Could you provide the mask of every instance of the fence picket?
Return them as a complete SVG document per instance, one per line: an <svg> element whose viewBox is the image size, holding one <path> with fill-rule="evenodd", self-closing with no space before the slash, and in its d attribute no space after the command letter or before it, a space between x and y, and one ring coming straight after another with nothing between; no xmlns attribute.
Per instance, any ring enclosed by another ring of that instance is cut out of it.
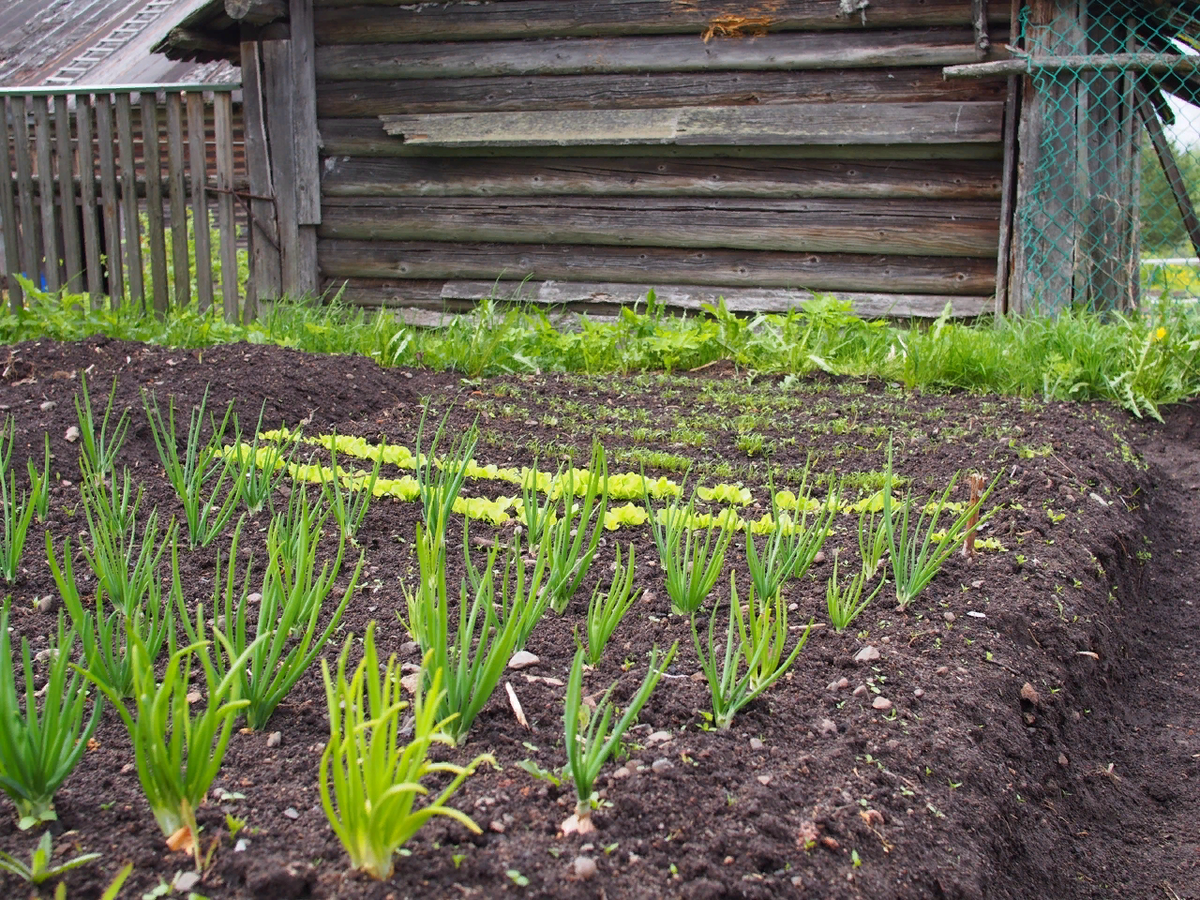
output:
<svg viewBox="0 0 1200 900"><path fill-rule="evenodd" d="M213 280L207 197L207 171L205 147L205 127L202 94L189 94L187 101L189 164L195 245L197 292L198 309L202 312L207 311L213 303Z"/></svg>
<svg viewBox="0 0 1200 900"><path fill-rule="evenodd" d="M121 257L120 224L118 216L117 187L115 167L111 95L99 94L96 99L97 136L101 186L108 289L113 308L119 307L124 297L124 282Z"/></svg>
<svg viewBox="0 0 1200 900"><path fill-rule="evenodd" d="M50 121L47 97L37 96L33 99L35 131L34 135L42 238L43 264L42 276L47 290L56 293L61 286L60 271L60 253L55 202L55 176L50 135Z"/></svg>
<svg viewBox="0 0 1200 900"><path fill-rule="evenodd" d="M227 321L235 322L239 320L238 297L238 270L236 254L236 231L232 143L232 99L228 93L214 96L214 118L216 149L216 172L218 196L218 226L220 241L220 253L223 311Z"/></svg>
<svg viewBox="0 0 1200 900"><path fill-rule="evenodd" d="M118 146L120 158L121 204L124 231L123 236L130 301L137 304L142 310L146 309L143 277L136 175L136 160L133 144L132 107L130 94L122 92L116 95Z"/></svg>
<svg viewBox="0 0 1200 900"><path fill-rule="evenodd" d="M95 176L95 150L93 146L92 109L89 95L76 95L76 125L79 153L80 200L87 287L93 309L98 307L104 294L101 265L102 246L97 213L97 202Z"/></svg>
<svg viewBox="0 0 1200 900"><path fill-rule="evenodd" d="M150 248L153 307L160 317L166 313L168 305L167 267L161 183L161 157L158 136L158 122L157 101L154 93L144 92L141 96L141 109L146 191L147 221L147 236Z"/></svg>
<svg viewBox="0 0 1200 900"><path fill-rule="evenodd" d="M168 167L168 199L170 207L170 215L174 280L174 301L177 307L185 307L190 301L190 267L188 254L186 203L184 172L185 164L182 123L182 95L178 92L167 92L166 97Z"/></svg>
<svg viewBox="0 0 1200 900"><path fill-rule="evenodd" d="M67 287L73 293L80 293L82 289L83 261L81 251L78 211L75 190L76 155L71 133L71 120L68 105L68 95L61 95L55 98L54 108L56 167L59 177L59 192L64 250L65 273Z"/></svg>
<svg viewBox="0 0 1200 900"><path fill-rule="evenodd" d="M8 124L8 107L7 98L0 97L0 168L0 172L5 177L0 177L0 214L3 218L3 233L5 257L5 279L9 295L10 308L15 313L21 310L24 304L22 288L13 276L20 271L18 235L15 204L13 192L13 183L9 175L12 171L12 161L9 154L10 138Z"/></svg>

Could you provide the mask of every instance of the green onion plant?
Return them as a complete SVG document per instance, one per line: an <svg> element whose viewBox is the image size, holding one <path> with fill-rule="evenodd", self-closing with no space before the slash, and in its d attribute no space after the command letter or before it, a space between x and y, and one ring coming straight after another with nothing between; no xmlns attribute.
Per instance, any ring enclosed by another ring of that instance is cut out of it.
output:
<svg viewBox="0 0 1200 900"><path fill-rule="evenodd" d="M233 422L235 437L233 448L239 455L239 469L241 473L241 496L249 515L255 516L270 504L287 471L287 460L293 456L302 439L301 429L294 430L286 440L272 441L262 441L261 434L266 405L264 400L253 435L249 441L243 442L238 419L235 412Z"/></svg>
<svg viewBox="0 0 1200 900"><path fill-rule="evenodd" d="M641 685L617 720L612 695L619 682L613 682L593 710L583 703L582 679L585 653L581 648L575 655L566 691L564 710L564 731L567 760L566 770L575 785L577 802L574 814L564 825L564 830L585 834L595 831L591 818L594 783L602 767L618 746L625 733L641 711L661 677L674 658L679 644L675 641L659 665L659 652L656 646L650 653L648 672Z"/></svg>
<svg viewBox="0 0 1200 900"><path fill-rule="evenodd" d="M769 479L769 491L771 498L771 518L775 526L767 536L763 552L759 553L750 522L745 525L745 545L746 559L751 579L759 597L770 598L777 594L787 578L803 575L818 549L823 545L828 525L828 516L823 508L811 527L807 522L807 511L802 513L800 522L794 522L790 515L780 510L776 501L773 479ZM799 496L805 499L809 468L807 464L803 472Z"/></svg>
<svg viewBox="0 0 1200 900"><path fill-rule="evenodd" d="M191 413L182 458L178 449L174 397L169 398L167 416L164 422L155 396L143 391L143 403L156 447L170 482L182 503L192 549L209 544L223 530L238 509L246 467L253 465L253 460L243 460L240 454L223 452L222 443L233 413L233 403L229 404L220 424L210 415L211 434L207 442L201 439L208 393L206 388L200 404ZM224 500L217 501L224 488Z"/></svg>
<svg viewBox="0 0 1200 900"><path fill-rule="evenodd" d="M332 828L349 855L352 866L381 881L393 875L395 853L434 815L448 816L478 835L480 829L466 814L446 804L454 793L481 763L495 763L489 754L478 755L467 767L430 761L429 752L435 743L454 744L445 730L446 720L437 718L441 702L441 671L423 669L411 705L401 700L400 670L394 654L381 669L374 640L375 622L369 623L363 643L363 658L348 680L347 667L352 638L348 639L338 661L336 681L331 678L327 661L321 660L330 724L330 737L321 756L319 787L322 805ZM418 797L430 794L422 779L451 775L435 798L415 809ZM411 739L405 744L400 741L402 713L411 712ZM429 665L431 654L426 653L425 666ZM428 679L428 690L421 685Z"/></svg>
<svg viewBox="0 0 1200 900"><path fill-rule="evenodd" d="M113 470L116 458L126 437L130 423L130 414L128 409L122 411L109 432L118 378L114 376L108 400L98 430L88 391L86 375L81 373L82 403L78 394L74 399L81 442L81 460L86 460L92 472L106 478Z"/></svg>
<svg viewBox="0 0 1200 900"><path fill-rule="evenodd" d="M331 474L329 478L322 477L322 491L326 502L340 530L342 537L353 542L369 508L382 463L383 453L376 454L372 471L365 476L349 474L343 479L339 470L336 446L336 433L330 445L331 463Z"/></svg>
<svg viewBox="0 0 1200 900"><path fill-rule="evenodd" d="M719 729L727 729L738 711L766 690L788 671L805 645L813 626L811 619L789 655L784 656L784 643L788 635L786 607L778 596L760 609L751 599L749 616L743 616L734 579L731 572L729 615L724 655L719 657L714 638L717 610L710 615L707 640L702 642L693 613L691 624L694 645L711 694L713 725Z"/></svg>
<svg viewBox="0 0 1200 900"><path fill-rule="evenodd" d="M865 594L866 587L873 574L865 566L844 586L839 583L838 574L838 559L834 558L832 577L826 587L827 608L831 623L839 633L849 626L880 592L884 583L882 579L871 593Z"/></svg>
<svg viewBox="0 0 1200 900"><path fill-rule="evenodd" d="M419 487L426 533L436 542L444 544L446 529L456 500L459 495L478 441L478 429L474 424L462 434L439 462L436 457L438 446L443 439L449 412L447 412L434 434L427 451L422 451L425 417L424 412L419 424L414 451L417 463L416 476Z"/></svg>
<svg viewBox="0 0 1200 900"><path fill-rule="evenodd" d="M9 415L4 429L0 433L0 573L10 585L16 580L27 534L37 503L22 491L18 500L16 473L8 468L15 439L15 420Z"/></svg>
<svg viewBox="0 0 1200 900"><path fill-rule="evenodd" d="M57 865L51 865L54 855L52 834L48 829L42 835L37 846L32 853L30 863L26 864L5 852L0 851L0 870L17 877L28 884L40 885L67 872L100 858L101 854L97 853L82 854Z"/></svg>
<svg viewBox="0 0 1200 900"><path fill-rule="evenodd" d="M635 551L632 542L628 550L628 562L623 566L619 546L616 547L616 557L613 579L606 593L598 582L589 603L586 621L586 648L581 644L577 634L576 643L584 653L587 664L593 666L598 663L611 636L635 601L641 594L641 589L633 590L633 580L635 569Z"/></svg>
<svg viewBox="0 0 1200 900"><path fill-rule="evenodd" d="M882 565L888 550L888 541L887 530L882 516L877 517L875 512L864 507L859 516L858 529L858 542L862 567L866 580L872 579Z"/></svg>
<svg viewBox="0 0 1200 900"><path fill-rule="evenodd" d="M661 511L661 519L656 515L647 490L644 499L655 542L666 579L666 588L676 614L689 615L699 610L712 590L722 570L726 550L735 532L713 521L705 528L692 527L696 498L695 490L685 506L675 502Z"/></svg>
<svg viewBox="0 0 1200 900"><path fill-rule="evenodd" d="M8 627L11 601L9 597L0 613L0 788L14 802L19 816L18 827L25 830L56 818L53 802L55 793L76 766L100 720L102 703L97 700L85 725L86 690L77 673L72 673L70 659L75 637L74 631L65 629L61 612L58 619L57 636L51 635L47 660L48 672L41 691L37 689L38 680L31 657L28 639L22 638L24 714L19 703L16 673Z"/></svg>
<svg viewBox="0 0 1200 900"><path fill-rule="evenodd" d="M44 450L42 467L40 471L35 465L32 459L27 459L27 469L31 487L29 501L34 507L39 524L44 524L48 516L49 511L50 465L51 460L49 435L47 432L44 436Z"/></svg>
<svg viewBox="0 0 1200 900"><path fill-rule="evenodd" d="M538 484L540 479L537 459L535 458L533 467L525 472L521 484L521 497L522 501L521 522L529 536L531 544L539 541L554 515L555 503L551 490L547 490L543 499L539 498ZM561 465L551 485L557 483L564 473Z"/></svg>
<svg viewBox="0 0 1200 900"><path fill-rule="evenodd" d="M562 515L546 518L541 541L549 545L549 565L548 588L551 606L557 614L562 614L587 573L599 545L608 504L607 488L607 465L603 448L598 442L594 442L586 480L582 485L582 504L576 504L576 477L574 468L568 464L556 484L561 487L563 503Z"/></svg>

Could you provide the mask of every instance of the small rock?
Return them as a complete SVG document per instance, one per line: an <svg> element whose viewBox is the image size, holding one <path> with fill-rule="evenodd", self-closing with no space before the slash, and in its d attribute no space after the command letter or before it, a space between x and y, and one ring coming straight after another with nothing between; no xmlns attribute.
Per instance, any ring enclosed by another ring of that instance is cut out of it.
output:
<svg viewBox="0 0 1200 900"><path fill-rule="evenodd" d="M1040 704L1040 697L1038 693L1034 688L1030 682L1025 682L1020 690L1020 698L1036 706Z"/></svg>
<svg viewBox="0 0 1200 900"><path fill-rule="evenodd" d="M855 688L853 692L853 696L860 697L865 695L868 693L868 689L865 685L861 684Z"/></svg>
<svg viewBox="0 0 1200 900"><path fill-rule="evenodd" d="M880 651L872 645L868 645L857 652L853 658L855 662L861 663L874 661L880 659Z"/></svg>
<svg viewBox="0 0 1200 900"><path fill-rule="evenodd" d="M1068 757L1064 753L1060 753L1058 759L1058 764L1062 767L1066 768L1069 764Z"/></svg>
<svg viewBox="0 0 1200 900"><path fill-rule="evenodd" d="M502 834L505 832L505 826L503 822L499 820L492 820L489 825L490 830L495 833Z"/></svg>
<svg viewBox="0 0 1200 900"><path fill-rule="evenodd" d="M819 838L819 832L814 821L810 819L804 821L800 826L798 831L796 844L800 849L809 850L815 846Z"/></svg>
<svg viewBox="0 0 1200 900"><path fill-rule="evenodd" d="M840 845L836 839L829 835L825 835L819 839L819 843L827 849L834 851L840 850Z"/></svg>
<svg viewBox="0 0 1200 900"><path fill-rule="evenodd" d="M192 690L186 696L186 700L189 705L199 702L202 698L202 694L198 691Z"/></svg>
<svg viewBox="0 0 1200 900"><path fill-rule="evenodd" d="M200 875L192 871L181 871L176 874L172 882L172 887L174 891L181 892L190 892L200 883Z"/></svg>
<svg viewBox="0 0 1200 900"><path fill-rule="evenodd" d="M420 645L415 641L409 641L402 644L400 648L401 653L408 654L418 653L420 649Z"/></svg>
<svg viewBox="0 0 1200 900"><path fill-rule="evenodd" d="M266 744L268 748L275 748L280 746L282 738L282 735L280 731L275 731L270 734L267 739Z"/></svg>
<svg viewBox="0 0 1200 900"><path fill-rule="evenodd" d="M891 710L893 706L892 701L882 696L876 696L872 702L872 707L876 710L885 712Z"/></svg>
<svg viewBox="0 0 1200 900"><path fill-rule="evenodd" d="M943 614L943 619L948 623L952 623L956 620L956 616L951 610L946 610Z"/></svg>
<svg viewBox="0 0 1200 900"><path fill-rule="evenodd" d="M757 781L764 786L768 786L772 780L772 775L762 775L757 777Z"/></svg>
<svg viewBox="0 0 1200 900"><path fill-rule="evenodd" d="M239 838L236 843L234 849L235 853L245 852L249 846L249 841L245 838Z"/></svg>
<svg viewBox="0 0 1200 900"><path fill-rule="evenodd" d="M283 815L290 819L295 820L299 818L299 812L293 807L289 807L283 811Z"/></svg>
<svg viewBox="0 0 1200 900"><path fill-rule="evenodd" d="M658 774L660 774L674 767L673 764L669 759L663 758L659 758L654 761L651 766L652 771Z"/></svg>
<svg viewBox="0 0 1200 900"><path fill-rule="evenodd" d="M935 670L935 674L939 675L943 675L948 674L949 670L948 666L940 666Z"/></svg>
<svg viewBox="0 0 1200 900"><path fill-rule="evenodd" d="M926 694L922 688L916 688L913 692L913 696L917 699L921 699Z"/></svg>
<svg viewBox="0 0 1200 900"><path fill-rule="evenodd" d="M613 779L622 779L627 778L632 774L629 768L625 766L622 766L616 770L612 774Z"/></svg>
<svg viewBox="0 0 1200 900"><path fill-rule="evenodd" d="M848 678L844 676L829 684L828 689L831 692L835 692L840 690L844 690L849 687L850 683Z"/></svg>
<svg viewBox="0 0 1200 900"><path fill-rule="evenodd" d="M1103 507L1107 507L1111 504L1098 494L1094 492L1090 492L1088 497Z"/></svg>
<svg viewBox="0 0 1200 900"><path fill-rule="evenodd" d="M74 443L79 440L81 434L80 429L76 426L70 426L66 431L64 437L70 443Z"/></svg>
<svg viewBox="0 0 1200 900"><path fill-rule="evenodd" d="M404 676L400 679L401 685L409 694L415 695L419 686L421 675L419 671Z"/></svg>
<svg viewBox="0 0 1200 900"><path fill-rule="evenodd" d="M879 811L872 808L868 808L859 814L869 827L881 827L885 822L883 814Z"/></svg>
<svg viewBox="0 0 1200 900"><path fill-rule="evenodd" d="M53 411L57 405L56 401L48 400L41 403L39 407L41 411L46 412Z"/></svg>
<svg viewBox="0 0 1200 900"><path fill-rule="evenodd" d="M971 582L971 586L977 589L982 588L984 584L984 580L975 580Z"/></svg>
<svg viewBox="0 0 1200 900"><path fill-rule="evenodd" d="M972 610L968 610L966 614L971 617L978 619L986 619L987 617L985 613L980 612Z"/></svg>
<svg viewBox="0 0 1200 900"><path fill-rule="evenodd" d="M540 658L526 650L520 650L513 655L508 664L509 669L519 670L531 667L536 666L540 663Z"/></svg>
<svg viewBox="0 0 1200 900"><path fill-rule="evenodd" d="M816 553L813 558L813 564L818 565L823 564L826 560L826 555L823 550Z"/></svg>
<svg viewBox="0 0 1200 900"><path fill-rule="evenodd" d="M695 683L702 683L706 681L707 677L703 671L696 671L690 678L691 681Z"/></svg>
<svg viewBox="0 0 1200 900"><path fill-rule="evenodd" d="M751 750L755 751L759 751L763 749L764 745L762 741L758 738L751 738L750 742L750 746Z"/></svg>
<svg viewBox="0 0 1200 900"><path fill-rule="evenodd" d="M39 598L37 605L38 611L47 614L54 612L58 605L56 596L52 594L48 594Z"/></svg>
<svg viewBox="0 0 1200 900"><path fill-rule="evenodd" d="M663 744L671 742L673 736L671 732L662 730L651 733L646 740L646 746L652 746L658 744Z"/></svg>
<svg viewBox="0 0 1200 900"><path fill-rule="evenodd" d="M822 736L836 736L838 729L836 724L832 719L824 718L819 724L819 730Z"/></svg>
<svg viewBox="0 0 1200 900"><path fill-rule="evenodd" d="M573 867L575 877L580 880L589 880L597 874L597 865L594 859L590 857L581 855L574 858Z"/></svg>
<svg viewBox="0 0 1200 900"><path fill-rule="evenodd" d="M734 864L735 858L730 855L726 855L723 860L723 864L727 866Z"/></svg>
<svg viewBox="0 0 1200 900"><path fill-rule="evenodd" d="M256 605L261 603L262 598L262 594L259 592L253 592L246 596L248 604Z"/></svg>

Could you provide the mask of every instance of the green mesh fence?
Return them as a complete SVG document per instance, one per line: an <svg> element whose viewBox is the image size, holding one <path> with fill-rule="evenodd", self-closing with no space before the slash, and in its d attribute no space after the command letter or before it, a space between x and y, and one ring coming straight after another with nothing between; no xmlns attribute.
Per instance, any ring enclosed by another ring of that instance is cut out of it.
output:
<svg viewBox="0 0 1200 900"><path fill-rule="evenodd" d="M1154 5L1152 0L1080 0L1077 6L1055 3L1023 8L1015 51L1026 60L1033 90L1023 97L1018 203L1015 213L1010 309L1022 312L1046 312L1061 308L1124 309L1135 307L1147 296L1200 297L1200 227L1190 201L1200 197L1200 71L1197 38L1200 34L1200 2Z"/></svg>

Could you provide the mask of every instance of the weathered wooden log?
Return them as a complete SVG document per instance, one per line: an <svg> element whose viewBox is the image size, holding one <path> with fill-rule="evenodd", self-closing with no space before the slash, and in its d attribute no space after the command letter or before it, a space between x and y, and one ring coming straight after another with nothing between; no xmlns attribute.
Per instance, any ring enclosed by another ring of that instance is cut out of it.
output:
<svg viewBox="0 0 1200 900"><path fill-rule="evenodd" d="M891 67L886 68L707 73L703 79L683 73L648 73L633 75L517 76L458 79L407 79L379 81L320 82L317 87L318 114L322 117L350 117L401 114L606 108L664 107L743 104L953 101L962 103L1004 99L1005 82L986 79L945 79L939 67Z"/></svg>
<svg viewBox="0 0 1200 900"><path fill-rule="evenodd" d="M286 18L288 14L288 6L286 0L225 0L224 5L226 14L233 20L252 25L263 25L280 18Z"/></svg>
<svg viewBox="0 0 1200 900"><path fill-rule="evenodd" d="M170 31L166 43L176 50L183 51L198 51L213 54L217 56L235 58L230 56L232 50L223 41L204 33L180 27L176 27Z"/></svg>
<svg viewBox="0 0 1200 900"><path fill-rule="evenodd" d="M454 281L447 283L355 280L329 282L327 287L341 289L342 301L370 307L391 306L466 311L482 299L497 298L507 301L606 314L646 301L648 284L605 283ZM763 312L782 313L801 308L815 297L812 292L801 290L768 290L710 287L691 285L653 285L658 302L675 311L700 312L705 304L714 306L723 299L728 310L743 313ZM866 318L933 318L942 314L948 303L955 317L974 317L992 312L990 296L949 296L895 293L831 292L835 298L850 302L853 311Z"/></svg>
<svg viewBox="0 0 1200 900"><path fill-rule="evenodd" d="M774 0L763 13L767 24L753 25L755 11L742 0L685 4L670 0L516 0L499 3L457 3L415 4L407 0L317 0L316 23L324 43L343 43L519 39L543 37L580 37L625 34L691 34L699 38L712 30L711 41L734 40L765 27L770 32L797 30L833 30L944 25L972 25L971 8L961 0L891 0L873 5L849 17L840 14L838 4L827 0ZM993 2L988 5L987 21L1001 26L1009 21L1009 3ZM743 16L752 27L737 29L736 21ZM715 23L728 22L723 30Z"/></svg>
<svg viewBox="0 0 1200 900"><path fill-rule="evenodd" d="M947 66L975 62L974 36L971 28L933 28L921 30L868 31L840 34L835 42L822 32L769 35L751 40L708 42L689 36L660 36L582 39L567 41L517 41L399 44L324 45L316 50L316 76L319 81L375 79L486 77L524 75L562 75L699 71L825 69L896 66Z"/></svg>
<svg viewBox="0 0 1200 900"><path fill-rule="evenodd" d="M326 197L543 196L574 195L607 196L730 196L776 198L912 198L990 200L1000 199L1000 166L994 161L910 161L772 160L769 166L757 160L728 159L690 160L633 157L600 159L574 158L407 158L379 159L332 156L325 161L321 190Z"/></svg>
<svg viewBox="0 0 1200 900"><path fill-rule="evenodd" d="M806 200L610 198L602 202L593 197L485 199L471 198L379 199L327 198L318 235L323 238L598 244L602 245L755 249L800 252L842 252L896 255L993 256L998 240L998 204L992 203L904 200Z"/></svg>
<svg viewBox="0 0 1200 900"><path fill-rule="evenodd" d="M693 284L756 288L804 287L813 290L844 290L961 295L988 294L994 290L995 265L993 258L907 257L834 253L793 253L749 250L693 249L532 244L321 240L318 247L321 270L329 278L468 279L539 279Z"/></svg>

